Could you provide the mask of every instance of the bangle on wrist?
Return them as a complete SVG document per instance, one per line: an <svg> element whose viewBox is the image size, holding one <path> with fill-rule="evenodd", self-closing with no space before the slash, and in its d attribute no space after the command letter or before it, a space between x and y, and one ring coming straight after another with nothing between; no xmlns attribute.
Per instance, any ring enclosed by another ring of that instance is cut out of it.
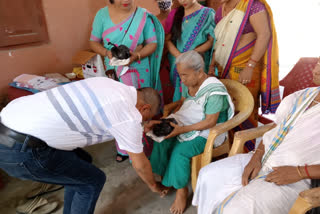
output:
<svg viewBox="0 0 320 214"><path fill-rule="evenodd" d="M247 63L247 66L250 68L254 69L255 68L255 64L249 63Z"/></svg>
<svg viewBox="0 0 320 214"><path fill-rule="evenodd" d="M307 168L308 166L309 165L305 164L305 170L306 174L309 179L312 179L309 173Z"/></svg>
<svg viewBox="0 0 320 214"><path fill-rule="evenodd" d="M299 175L303 180L304 178L301 173L298 165L296 168Z"/></svg>
<svg viewBox="0 0 320 214"><path fill-rule="evenodd" d="M257 63L259 62L253 59L251 57L249 61L251 61L255 63Z"/></svg>
<svg viewBox="0 0 320 214"><path fill-rule="evenodd" d="M141 54L139 52L137 54L139 62L141 59Z"/></svg>

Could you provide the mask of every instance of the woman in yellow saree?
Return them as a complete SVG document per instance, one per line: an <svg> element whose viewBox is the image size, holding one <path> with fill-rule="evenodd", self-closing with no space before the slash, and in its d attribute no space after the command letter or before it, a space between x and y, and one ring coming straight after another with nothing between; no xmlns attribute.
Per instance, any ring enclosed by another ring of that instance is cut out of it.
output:
<svg viewBox="0 0 320 214"><path fill-rule="evenodd" d="M278 73L279 69L278 60L278 47L275 28L273 21L271 9L265 0L222 0L223 4L217 11L215 17L216 26L215 31L215 35L217 40L215 44L215 63L218 68L220 78L227 78L240 81L242 84L246 85L252 94L255 100L255 107L253 112L249 119L239 126L238 130L256 127L258 123L258 109L260 104L259 99L261 94L262 113L275 112L280 102ZM254 141L246 142L246 151L254 150ZM214 68L212 67L209 72L214 74Z"/></svg>

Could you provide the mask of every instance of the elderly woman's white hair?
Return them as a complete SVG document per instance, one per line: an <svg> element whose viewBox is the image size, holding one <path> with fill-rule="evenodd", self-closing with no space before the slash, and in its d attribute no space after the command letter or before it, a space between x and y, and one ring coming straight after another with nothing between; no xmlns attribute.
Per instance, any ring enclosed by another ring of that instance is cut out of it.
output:
<svg viewBox="0 0 320 214"><path fill-rule="evenodd" d="M192 69L197 72L201 71L199 70L204 70L204 66L205 66L203 58L199 53L193 50L183 53L176 58L176 60L175 64L184 64L188 67Z"/></svg>

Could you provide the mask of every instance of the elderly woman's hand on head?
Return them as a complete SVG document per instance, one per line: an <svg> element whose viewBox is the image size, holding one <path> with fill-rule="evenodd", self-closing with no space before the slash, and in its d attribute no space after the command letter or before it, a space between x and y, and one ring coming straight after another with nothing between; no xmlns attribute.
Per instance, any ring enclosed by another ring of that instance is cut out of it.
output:
<svg viewBox="0 0 320 214"><path fill-rule="evenodd" d="M173 128L174 127L173 131L168 135L164 138L167 139L174 137L183 133L184 133L184 127L182 126L180 126L174 123L170 122L170 124Z"/></svg>

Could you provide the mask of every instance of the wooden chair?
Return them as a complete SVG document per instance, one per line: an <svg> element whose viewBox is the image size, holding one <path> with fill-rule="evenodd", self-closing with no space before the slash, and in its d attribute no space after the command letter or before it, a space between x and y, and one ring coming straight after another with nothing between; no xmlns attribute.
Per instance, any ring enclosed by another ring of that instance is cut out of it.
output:
<svg viewBox="0 0 320 214"><path fill-rule="evenodd" d="M252 96L250 92L245 86L238 82L233 80L225 79L219 80L224 84L228 91L232 99L235 106L235 116L231 119L223 123L216 126L211 129L207 140L205 149L203 153L199 155L192 158L191 171L191 181L193 190L195 189L199 172L201 168L207 165L211 162L213 157L217 157L224 154L228 154L230 149L230 139L228 134L228 136L223 144L216 148L213 148L214 142L217 136L221 134L229 131L239 125L248 118L251 114L253 110L254 105L254 101ZM177 102L166 104L171 108L176 110L180 108ZM171 113L166 110L164 110L163 116L166 117Z"/></svg>
<svg viewBox="0 0 320 214"><path fill-rule="evenodd" d="M223 133L227 132L239 125L247 119L251 114L253 110L254 105L254 101L252 96L249 90L245 86L238 82L233 80L224 79L219 80L224 84L233 100L235 107L235 116L231 119L221 124L217 125L211 129L207 140L204 152L201 154L192 158L191 171L191 181L193 190L195 190L196 185L199 172L201 168L207 165L211 162L213 157L218 157L224 154L228 154L230 150L230 139L228 134L228 136L223 144L216 148L213 147L216 137Z"/></svg>
<svg viewBox="0 0 320 214"><path fill-rule="evenodd" d="M246 141L258 138L259 137L263 136L263 134L275 127L274 126L274 122L266 125L255 128L237 132L235 134L233 144L228 156L232 156L238 154L243 153L243 148ZM320 187L316 188L313 188L309 190L304 191L299 194L299 196L292 207L289 213L290 214L304 214L308 211L313 208L319 207L320 205Z"/></svg>

